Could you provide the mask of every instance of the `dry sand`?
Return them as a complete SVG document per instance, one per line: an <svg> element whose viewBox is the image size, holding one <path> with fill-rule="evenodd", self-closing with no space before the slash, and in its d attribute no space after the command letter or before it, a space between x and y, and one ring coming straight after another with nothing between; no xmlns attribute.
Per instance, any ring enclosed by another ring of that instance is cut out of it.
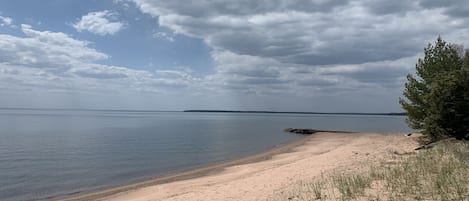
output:
<svg viewBox="0 0 469 201"><path fill-rule="evenodd" d="M311 135L300 141L253 156L238 160L192 171L150 180L133 184L69 198L69 200L150 201L159 200L182 201L197 200L203 201L210 200L265 200L270 196L294 187L298 182L314 178L326 173L339 169L343 170L360 168L361 166L381 160L385 155L390 154L412 152L414 148L418 146L414 136L408 137L401 133L388 134L368 133L331 133L323 132Z"/></svg>

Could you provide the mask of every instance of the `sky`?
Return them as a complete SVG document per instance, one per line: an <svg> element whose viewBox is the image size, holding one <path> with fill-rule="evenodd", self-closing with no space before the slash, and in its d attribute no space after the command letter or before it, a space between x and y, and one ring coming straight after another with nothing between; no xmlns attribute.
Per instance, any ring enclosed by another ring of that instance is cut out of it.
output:
<svg viewBox="0 0 469 201"><path fill-rule="evenodd" d="M234 1L222 0L187 1L181 0L50 0L36 1L17 0L13 1L0 1L0 107L104 109L171 110L200 109L344 112L402 112L398 100L402 95L407 74L414 72L416 61L423 56L423 48L440 36L448 42L469 47L469 2L465 0L442 1L438 0L403 0L399 1L379 0L241 0Z"/></svg>

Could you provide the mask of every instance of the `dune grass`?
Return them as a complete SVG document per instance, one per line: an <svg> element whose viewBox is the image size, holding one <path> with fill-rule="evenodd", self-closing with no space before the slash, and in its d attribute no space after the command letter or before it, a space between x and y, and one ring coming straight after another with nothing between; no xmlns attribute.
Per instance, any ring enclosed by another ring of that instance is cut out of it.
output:
<svg viewBox="0 0 469 201"><path fill-rule="evenodd" d="M452 141L439 144L430 150L422 150L415 154L393 154L378 164L372 165L359 172L337 172L321 176L312 181L304 181L292 190L275 196L270 200L351 200L382 201L387 200L391 201L412 200L440 200L445 201L455 200L460 201L469 200L469 142L462 142Z"/></svg>

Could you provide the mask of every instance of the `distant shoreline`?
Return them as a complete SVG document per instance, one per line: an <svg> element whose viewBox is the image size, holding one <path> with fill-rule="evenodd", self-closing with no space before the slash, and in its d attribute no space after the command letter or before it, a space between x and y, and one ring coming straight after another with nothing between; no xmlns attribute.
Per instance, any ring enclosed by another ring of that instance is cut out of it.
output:
<svg viewBox="0 0 469 201"><path fill-rule="evenodd" d="M276 114L309 114L330 115L371 115L392 116L405 116L408 114L404 112L400 113L392 113L394 112L388 113L370 113L350 112L289 112L269 111L253 111L223 110L185 110L182 112L186 112L191 113L191 112L206 113L255 113Z"/></svg>
<svg viewBox="0 0 469 201"><path fill-rule="evenodd" d="M163 112L173 112L196 113L249 113L272 114L306 114L329 115L370 115L393 116L405 116L408 114L405 112L399 112L377 113L355 112L305 112L283 111L268 111L246 110L181 110L183 111L177 110L156 110L122 109L94 109L86 108L82 109L72 108L4 108L0 107L0 110L20 110L27 111L25 110L38 111L68 111L101 112L138 112L142 113Z"/></svg>

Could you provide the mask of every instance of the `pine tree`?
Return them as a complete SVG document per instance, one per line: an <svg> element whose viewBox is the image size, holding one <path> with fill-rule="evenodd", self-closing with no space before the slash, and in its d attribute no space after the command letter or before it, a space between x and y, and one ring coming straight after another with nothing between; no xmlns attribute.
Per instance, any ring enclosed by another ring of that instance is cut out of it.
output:
<svg viewBox="0 0 469 201"><path fill-rule="evenodd" d="M417 129L423 129L422 133L429 136L433 140L437 140L448 137L464 138L469 139L469 73L469 51L464 56L464 51L461 47L448 44L439 37L434 45L429 44L424 50L425 55L423 59L419 59L416 65L416 77L410 74L406 77L408 81L405 85L404 95L407 99L400 99L400 103L408 113L407 121L410 127Z"/></svg>

